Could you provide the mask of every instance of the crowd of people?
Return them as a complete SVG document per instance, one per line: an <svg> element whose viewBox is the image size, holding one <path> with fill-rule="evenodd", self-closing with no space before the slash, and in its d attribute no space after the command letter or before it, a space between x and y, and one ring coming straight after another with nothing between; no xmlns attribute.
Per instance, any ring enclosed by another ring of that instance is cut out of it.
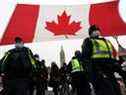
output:
<svg viewBox="0 0 126 95"><path fill-rule="evenodd" d="M122 68L120 62L120 60L116 58L118 57L113 46L110 41L106 40L105 38L101 36L101 31L99 27L95 25L93 25L89 27L89 37L86 38L82 44L82 51L76 50L75 53L68 64L64 63L62 67L60 69L55 62L51 62L51 67L49 68L46 67L46 63L44 59L40 60L39 55L37 54L33 55L32 51L28 48L24 46L23 40L19 37L15 37L15 48L10 50L6 52L2 59L0 59L0 74L2 78L3 89L0 93L0 95L34 95L34 90L36 93L35 95L45 95L45 91L49 89L46 88L49 86L53 88L54 95L123 95L121 92L120 86L118 81L114 74L115 74L115 72L119 74L122 78L121 78L124 84L126 85L126 73ZM92 90L93 88L94 92L92 94ZM71 90L70 88L71 85Z"/></svg>

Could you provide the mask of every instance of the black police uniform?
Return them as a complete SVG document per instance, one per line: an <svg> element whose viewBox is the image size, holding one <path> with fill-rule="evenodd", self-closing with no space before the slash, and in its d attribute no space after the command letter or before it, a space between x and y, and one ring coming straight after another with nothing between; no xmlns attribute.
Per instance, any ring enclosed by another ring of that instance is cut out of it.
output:
<svg viewBox="0 0 126 95"><path fill-rule="evenodd" d="M28 90L30 79L32 73L33 67L33 65L31 61L34 61L30 59L33 57L32 51L31 53L31 50L26 47L21 47L23 48L15 48L8 51L3 59L2 66L2 73L4 73L7 78L6 82L7 86L7 94L5 95L28 95Z"/></svg>

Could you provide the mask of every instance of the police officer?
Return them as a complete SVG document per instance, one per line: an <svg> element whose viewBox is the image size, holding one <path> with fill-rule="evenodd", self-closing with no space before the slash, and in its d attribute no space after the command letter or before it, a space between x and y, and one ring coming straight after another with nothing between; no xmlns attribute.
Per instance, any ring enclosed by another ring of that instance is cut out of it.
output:
<svg viewBox="0 0 126 95"><path fill-rule="evenodd" d="M114 47L112 45L109 41L102 37L101 36L100 32L102 31L95 25L92 25L89 29L89 36L91 37L86 38L83 43L82 46L82 54L83 62L87 65L88 69L88 72L91 80L90 80L93 85L95 89L96 95L121 95L119 86L114 75L114 67L117 67L114 65L118 62L117 61L114 57L113 55L113 51ZM109 79L110 82L111 80L112 87L111 87L106 91L105 89L109 88L106 85L106 88L103 80L101 76L102 73L106 74ZM114 90L112 91L114 92L110 92L110 89ZM109 91L109 93L106 92Z"/></svg>
<svg viewBox="0 0 126 95"><path fill-rule="evenodd" d="M35 65L35 61L34 60L33 55L30 49L24 46L23 41L20 37L16 37L15 40L15 48L8 51L5 55L2 60L1 68L2 74L6 76L7 79L6 80L7 91L6 95L27 95L28 93L29 82L32 71Z"/></svg>
<svg viewBox="0 0 126 95"><path fill-rule="evenodd" d="M89 82L88 82L85 70L85 68L83 68L81 58L81 52L77 50L75 53L75 55L72 59L68 66L69 71L71 69L72 84L73 92L75 92L76 90L77 94L78 95L90 95L90 91L91 93L90 89Z"/></svg>

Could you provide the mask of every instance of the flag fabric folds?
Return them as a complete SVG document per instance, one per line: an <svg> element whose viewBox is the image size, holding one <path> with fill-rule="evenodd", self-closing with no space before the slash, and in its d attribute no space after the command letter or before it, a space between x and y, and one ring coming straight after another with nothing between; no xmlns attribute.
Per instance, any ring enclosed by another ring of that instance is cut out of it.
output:
<svg viewBox="0 0 126 95"><path fill-rule="evenodd" d="M80 5L37 5L21 4L17 4L17 5L6 28L0 41L0 45L2 45L13 44L14 38L17 36L21 37L24 41L25 43L29 43L36 42L52 40L66 39L72 39L83 38L83 39L88 36L88 27L93 24L95 24L99 26L102 32L103 37L104 36L113 36L126 35L126 24L122 19L119 14L118 5L119 5L118 1L111 1L113 2L100 3L96 4Z"/></svg>

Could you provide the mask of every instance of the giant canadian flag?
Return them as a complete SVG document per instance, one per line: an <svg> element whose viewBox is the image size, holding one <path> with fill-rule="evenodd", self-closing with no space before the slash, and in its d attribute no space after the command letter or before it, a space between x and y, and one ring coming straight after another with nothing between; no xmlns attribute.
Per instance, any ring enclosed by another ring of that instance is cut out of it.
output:
<svg viewBox="0 0 126 95"><path fill-rule="evenodd" d="M84 38L88 36L88 30L89 26L95 24L99 26L102 32L103 37L104 36L111 36L126 35L126 24L122 19L120 16L118 7L119 3L118 1L110 1L112 2L100 3L96 4L76 5L37 5L21 4L17 4L15 9L7 26L5 31L0 39L0 45L12 44L14 40L14 38L18 36L22 38L24 42L28 43L52 40L67 39Z"/></svg>

